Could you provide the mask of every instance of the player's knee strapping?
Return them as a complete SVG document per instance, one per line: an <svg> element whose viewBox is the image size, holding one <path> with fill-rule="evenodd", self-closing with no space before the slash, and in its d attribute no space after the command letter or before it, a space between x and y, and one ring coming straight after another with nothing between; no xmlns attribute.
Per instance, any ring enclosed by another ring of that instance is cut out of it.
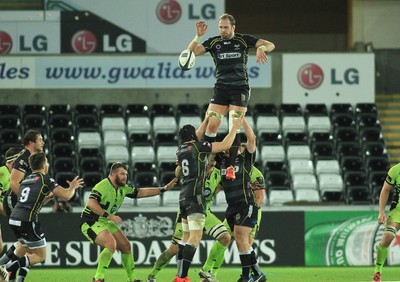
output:
<svg viewBox="0 0 400 282"><path fill-rule="evenodd" d="M207 113L208 114L210 118L214 118L220 121L222 121L224 117L224 115L215 111L211 110L208 110Z"/></svg>
<svg viewBox="0 0 400 282"><path fill-rule="evenodd" d="M229 113L229 131L232 128L233 124L233 119L241 118L242 117L245 115L245 111L230 110ZM238 134L240 131L240 129L238 129L237 132Z"/></svg>
<svg viewBox="0 0 400 282"><path fill-rule="evenodd" d="M204 228L205 222L205 215L202 213L194 213L190 215L189 215L187 219L188 219L188 223L190 231L191 230L201 230Z"/></svg>
<svg viewBox="0 0 400 282"><path fill-rule="evenodd" d="M394 238L396 235L397 231L395 227L391 226L385 226L384 231L384 233L387 233L393 236Z"/></svg>

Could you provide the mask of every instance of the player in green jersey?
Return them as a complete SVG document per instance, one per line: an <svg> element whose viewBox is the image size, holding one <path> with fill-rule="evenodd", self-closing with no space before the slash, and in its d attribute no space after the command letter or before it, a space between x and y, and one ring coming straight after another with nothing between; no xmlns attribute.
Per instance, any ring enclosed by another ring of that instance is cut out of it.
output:
<svg viewBox="0 0 400 282"><path fill-rule="evenodd" d="M382 269L385 263L388 253L388 248L395 237L397 232L400 228L400 206L399 202L400 188L400 163L396 165L389 169L388 174L382 188L380 195L379 203L379 207L378 224L385 224L384 231L382 238L376 249L377 254L375 264L375 273L372 281L381 281L381 277ZM386 216L385 212L385 208L387 204L389 198L390 192L394 188L394 193L393 198L388 216Z"/></svg>
<svg viewBox="0 0 400 282"><path fill-rule="evenodd" d="M122 219L117 213L122 204L125 197L134 198L139 198L159 195L175 186L177 179L175 178L163 187L135 188L127 184L127 168L125 164L116 162L112 165L109 176L101 181L93 187L89 198L81 215L81 230L84 236L92 243L98 245L103 249L99 256L97 270L92 281L100 282L104 281L104 277L110 263L113 255L116 250L121 252L122 265L126 272L128 282L137 281L141 281L135 279L134 266L134 261L130 242L121 230L118 224L122 223Z"/></svg>
<svg viewBox="0 0 400 282"><path fill-rule="evenodd" d="M10 173L12 169L15 160L18 156L18 155L22 148L12 147L6 151L5 156L5 165L0 167L0 214L5 215L3 207L4 194L9 190L10 182ZM3 242L1 233L1 229L0 231L0 253L3 249Z"/></svg>

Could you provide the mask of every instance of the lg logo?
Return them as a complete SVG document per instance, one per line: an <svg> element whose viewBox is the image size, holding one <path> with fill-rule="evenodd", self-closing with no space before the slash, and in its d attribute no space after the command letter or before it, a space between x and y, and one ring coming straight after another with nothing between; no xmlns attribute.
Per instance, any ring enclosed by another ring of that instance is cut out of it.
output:
<svg viewBox="0 0 400 282"><path fill-rule="evenodd" d="M322 84L324 78L324 74L322 70L318 65L314 64L306 64L299 69L298 74L298 81L302 87L306 88L307 89L314 89L318 87Z"/></svg>
<svg viewBox="0 0 400 282"><path fill-rule="evenodd" d="M97 39L94 34L90 31L86 30L82 30L77 32L73 35L73 36L71 40L71 45L74 51L79 54L89 54L93 52L96 49L97 45Z"/></svg>
<svg viewBox="0 0 400 282"><path fill-rule="evenodd" d="M324 73L321 67L313 63L309 63L302 66L299 70L297 75L298 81L301 86L306 89L310 89L310 90L318 88L323 83L324 79ZM331 85L341 85L345 84L350 85L359 85L359 71L354 68L348 68L344 70L342 78L339 71L339 75L336 68L331 68L330 71L330 81L328 79Z"/></svg>
<svg viewBox="0 0 400 282"><path fill-rule="evenodd" d="M157 5L156 9L156 13L157 17L162 23L167 24L172 24L177 22L180 18L182 14L182 8L180 4L175 0L163 0ZM206 19L216 19L216 10L215 5L211 4L206 4L199 7L194 4L188 4L188 19L198 20L199 18Z"/></svg>
<svg viewBox="0 0 400 282"><path fill-rule="evenodd" d="M0 30L0 54L7 54L11 51L13 43L12 40L11 36L6 32Z"/></svg>

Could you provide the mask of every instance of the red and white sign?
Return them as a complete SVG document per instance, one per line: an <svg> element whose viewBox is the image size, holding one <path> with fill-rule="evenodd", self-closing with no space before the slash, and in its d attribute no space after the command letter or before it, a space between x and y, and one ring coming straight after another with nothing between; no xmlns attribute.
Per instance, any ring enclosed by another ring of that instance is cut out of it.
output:
<svg viewBox="0 0 400 282"><path fill-rule="evenodd" d="M303 105L311 103L324 103L328 104L337 103L345 103L374 102L375 98L375 74L374 54L353 54L349 53L337 54L283 54L282 57L282 103L299 103Z"/></svg>

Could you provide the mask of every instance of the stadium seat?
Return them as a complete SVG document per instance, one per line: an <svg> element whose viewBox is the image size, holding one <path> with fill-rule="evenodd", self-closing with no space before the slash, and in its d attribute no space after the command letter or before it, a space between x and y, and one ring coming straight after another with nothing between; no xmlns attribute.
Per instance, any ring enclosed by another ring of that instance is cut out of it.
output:
<svg viewBox="0 0 400 282"><path fill-rule="evenodd" d="M353 204L370 204L371 202L371 197L369 189L370 188L366 185L360 185L358 186L348 186L346 189L346 196L345 200L348 205Z"/></svg>
<svg viewBox="0 0 400 282"><path fill-rule="evenodd" d="M128 104L126 107L125 111L125 115L127 118L135 116L142 116L149 117L150 115L150 111L149 107L145 104Z"/></svg>
<svg viewBox="0 0 400 282"><path fill-rule="evenodd" d="M284 161L286 160L286 156L284 148L282 145L265 145L261 147L261 159L263 163L264 167L265 165L265 163L271 161Z"/></svg>
<svg viewBox="0 0 400 282"><path fill-rule="evenodd" d="M291 145L287 147L287 157L288 161L295 159L311 159L311 154L310 149L308 145Z"/></svg>
<svg viewBox="0 0 400 282"><path fill-rule="evenodd" d="M23 117L27 115L38 115L45 116L46 114L46 106L39 104L26 104L25 106L24 104L22 111L22 115Z"/></svg>
<svg viewBox="0 0 400 282"><path fill-rule="evenodd" d="M340 162L340 166L342 170L342 174L344 177L344 174L348 172L359 171L364 171L364 163L362 157L356 156L351 156L347 157L343 157Z"/></svg>
<svg viewBox="0 0 400 282"><path fill-rule="evenodd" d="M46 116L42 114L28 114L23 116L23 122L24 130L26 131L29 129L33 129L42 131L46 131L47 130L46 123Z"/></svg>
<svg viewBox="0 0 400 282"><path fill-rule="evenodd" d="M130 147L135 146L152 146L153 144L152 138L151 134L147 133L131 133L129 136L129 141Z"/></svg>
<svg viewBox="0 0 400 282"><path fill-rule="evenodd" d="M387 156L387 152L386 147L383 142L365 142L362 146L362 148L364 159L368 159L370 157L379 157Z"/></svg>
<svg viewBox="0 0 400 282"><path fill-rule="evenodd" d="M374 157L369 157L365 162L365 169L367 173L373 172L376 171L388 171L390 167L390 163L387 157L388 156L372 156Z"/></svg>
<svg viewBox="0 0 400 282"><path fill-rule="evenodd" d="M177 147L175 146L158 146L156 149L156 158L158 166L162 164L163 162L170 163L174 163L175 165L176 159L176 153Z"/></svg>
<svg viewBox="0 0 400 282"><path fill-rule="evenodd" d="M73 157L57 157L59 158L55 158L52 162L53 170L57 172L74 172L76 175L76 165L75 158Z"/></svg>
<svg viewBox="0 0 400 282"><path fill-rule="evenodd" d="M303 112L300 104L296 103L282 103L279 108L279 115L281 119L288 116L299 116L303 117Z"/></svg>
<svg viewBox="0 0 400 282"><path fill-rule="evenodd" d="M68 128L72 130L73 126L72 122L72 118L71 115L65 114L54 114L50 116L49 117L49 129L61 128L62 129Z"/></svg>
<svg viewBox="0 0 400 282"><path fill-rule="evenodd" d="M322 201L342 201L343 199L343 192L344 186L342 177L338 174L331 174L326 173L318 175L318 183Z"/></svg>
<svg viewBox="0 0 400 282"><path fill-rule="evenodd" d="M336 113L331 115L331 123L333 128L342 127L354 127L355 125L355 121L352 113Z"/></svg>
<svg viewBox="0 0 400 282"><path fill-rule="evenodd" d="M105 175L103 171L103 168L101 168L101 171L88 171L82 172L81 177L83 178L85 187L88 188L92 188L98 183L102 180L104 179Z"/></svg>
<svg viewBox="0 0 400 282"><path fill-rule="evenodd" d="M134 186L138 188L145 187L155 187L158 185L158 181L157 177L156 172L150 171L145 171L141 172L135 172L133 179Z"/></svg>
<svg viewBox="0 0 400 282"><path fill-rule="evenodd" d="M318 104L318 103L314 104L306 104L304 111L304 116L308 121L310 117L324 116L328 116L328 110L326 105L322 103Z"/></svg>
<svg viewBox="0 0 400 282"><path fill-rule="evenodd" d="M100 129L99 121L97 115L93 114L80 114L75 117L75 126L77 133L85 131L96 132L98 132Z"/></svg>
<svg viewBox="0 0 400 282"><path fill-rule="evenodd" d="M344 142L348 142L357 141L359 140L358 135L358 134L355 127L336 127L334 131L333 136L335 143L335 147L337 148L340 143Z"/></svg>
<svg viewBox="0 0 400 282"><path fill-rule="evenodd" d="M311 135L315 132L330 132L331 130L331 123L328 117L326 116L310 116L308 119L307 127L308 129L308 134Z"/></svg>
<svg viewBox="0 0 400 282"><path fill-rule="evenodd" d="M315 163L320 160L329 160L336 159L336 152L334 148L333 142L317 142L312 145L311 151L312 155L312 156L314 163Z"/></svg>
<svg viewBox="0 0 400 282"><path fill-rule="evenodd" d="M348 142L343 142L339 144L338 143L337 151L339 159L340 160L342 160L343 157L347 157L356 156L356 157L361 156L361 148L359 144L359 142L354 141L350 141Z"/></svg>
<svg viewBox="0 0 400 282"><path fill-rule="evenodd" d="M253 116L255 120L260 116L278 116L278 109L276 105L271 103L257 103L259 104L255 104L253 108Z"/></svg>
<svg viewBox="0 0 400 282"><path fill-rule="evenodd" d="M124 110L122 106L118 104L102 104L100 107L100 116L101 118L108 117L119 117L123 118L124 116Z"/></svg>
<svg viewBox="0 0 400 282"><path fill-rule="evenodd" d="M162 171L160 172L159 173L159 177L158 177L160 185L161 186L163 186L167 184L173 179L175 178L175 171Z"/></svg>
<svg viewBox="0 0 400 282"><path fill-rule="evenodd" d="M357 103L354 110L356 116L361 115L359 114L370 113L377 113L377 108L375 103Z"/></svg>
<svg viewBox="0 0 400 282"><path fill-rule="evenodd" d="M313 145L313 144L317 142L333 142L333 136L328 132L314 132L311 134L309 134L309 143L311 149Z"/></svg>
<svg viewBox="0 0 400 282"><path fill-rule="evenodd" d="M270 171L265 174L266 184L268 190L290 190L290 178L288 173L287 172L279 171Z"/></svg>
<svg viewBox="0 0 400 282"><path fill-rule="evenodd" d="M154 135L156 135L160 133L176 133L177 131L177 124L176 120L174 116L155 116L153 120L153 125L152 123Z"/></svg>
<svg viewBox="0 0 400 282"><path fill-rule="evenodd" d="M6 128L4 129L0 129L0 144L5 144L10 143L20 144L22 138L20 130L17 128Z"/></svg>
<svg viewBox="0 0 400 282"><path fill-rule="evenodd" d="M107 130L103 132L103 142L104 146L114 145L119 146L127 146L127 139L125 131L115 130Z"/></svg>
<svg viewBox="0 0 400 282"><path fill-rule="evenodd" d="M262 133L269 132L279 133L281 129L281 125L278 117L276 116L260 116L256 117L256 126L257 136L260 136Z"/></svg>
<svg viewBox="0 0 400 282"><path fill-rule="evenodd" d="M318 160L315 164L315 172L317 176L324 173L332 174L340 174L340 169L339 162L336 160Z"/></svg>
<svg viewBox="0 0 400 282"><path fill-rule="evenodd" d="M11 115L18 116L18 118L21 114L21 109L19 105L13 105L1 104L0 107L0 117L6 115Z"/></svg>
<svg viewBox="0 0 400 282"><path fill-rule="evenodd" d="M103 132L110 130L121 131L125 132L125 122L123 118L121 117L103 117L102 120L101 124L101 128Z"/></svg>
<svg viewBox="0 0 400 282"><path fill-rule="evenodd" d="M295 197L294 201L299 201L304 202L302 201L309 202L320 202L320 197L319 192L318 190L310 189L298 189L294 191Z"/></svg>
<svg viewBox="0 0 400 282"><path fill-rule="evenodd" d="M380 122L378 118L378 114L376 113L360 113L356 118L357 122L357 126L359 129L367 127L375 127L379 128L381 127Z"/></svg>
<svg viewBox="0 0 400 282"><path fill-rule="evenodd" d="M54 115L66 115L70 117L72 117L72 110L70 104L51 104L48 108L48 113L49 117L52 117Z"/></svg>
<svg viewBox="0 0 400 282"><path fill-rule="evenodd" d="M102 141L101 136L99 132L79 132L78 135L78 150L80 150L84 148L100 148L102 145Z"/></svg>
<svg viewBox="0 0 400 282"><path fill-rule="evenodd" d="M133 145L131 149L131 161L132 165L133 165L138 162L143 163L145 162L150 163L154 163L155 161L155 151L153 147L154 146L137 146Z"/></svg>
<svg viewBox="0 0 400 282"><path fill-rule="evenodd" d="M291 190L271 190L269 194L269 205L272 206L279 206L284 204L288 202L292 202L294 200L293 193Z"/></svg>
<svg viewBox="0 0 400 282"><path fill-rule="evenodd" d="M308 137L306 133L304 132L287 132L285 136L284 141L286 149L289 147L287 146L296 145L308 145Z"/></svg>
<svg viewBox="0 0 400 282"><path fill-rule="evenodd" d="M174 146L178 146L178 135L174 133L160 133L156 135L155 136L154 144L156 148L159 146L169 146L167 145Z"/></svg>
<svg viewBox="0 0 400 282"><path fill-rule="evenodd" d="M292 188L295 193L296 193L296 190L301 189L311 189L316 190L318 189L317 182L315 175L306 173L302 174L298 173L292 175Z"/></svg>
<svg viewBox="0 0 400 282"><path fill-rule="evenodd" d="M54 128L50 130L50 140L53 145L53 143L66 142L73 142L74 140L74 134L72 129L67 127L65 128Z"/></svg>
<svg viewBox="0 0 400 282"><path fill-rule="evenodd" d="M146 134L150 133L152 129L152 125L149 117L147 116L132 116L128 117L127 125L127 129L128 135L130 135L134 133L146 133Z"/></svg>
<svg viewBox="0 0 400 282"><path fill-rule="evenodd" d="M104 167L105 167L103 159L99 157L81 157L79 162L79 166L81 173L90 172L104 172Z"/></svg>
<svg viewBox="0 0 400 282"><path fill-rule="evenodd" d="M265 163L264 172L266 173L274 171L279 171L288 172L288 168L286 162L282 161L269 161Z"/></svg>
<svg viewBox="0 0 400 282"><path fill-rule="evenodd" d="M112 163L117 162L121 162L125 164L129 164L129 155L128 150L126 146L119 146L112 145L108 146L105 146L105 158L106 164L107 166Z"/></svg>
<svg viewBox="0 0 400 282"><path fill-rule="evenodd" d="M78 116L82 114L91 114L96 116L97 118L98 116L98 110L96 105L92 104L77 104L74 109L74 112L75 116Z"/></svg>
<svg viewBox="0 0 400 282"><path fill-rule="evenodd" d="M4 114L0 116L0 129L10 128L13 129L20 128L21 124L21 121L19 115L13 114Z"/></svg>
<svg viewBox="0 0 400 282"><path fill-rule="evenodd" d="M330 115L332 116L333 114L340 113L348 113L353 114L353 106L349 103L332 103L330 109Z"/></svg>
<svg viewBox="0 0 400 282"><path fill-rule="evenodd" d="M257 142L259 145L259 147L261 147L265 145L283 145L283 141L282 136L280 133L276 132L264 132L263 134L262 132L258 138Z"/></svg>
<svg viewBox="0 0 400 282"><path fill-rule="evenodd" d="M52 144L52 155L54 158L67 157L74 157L75 155L75 147L74 143L70 142L64 142L62 143L56 143Z"/></svg>
<svg viewBox="0 0 400 282"><path fill-rule="evenodd" d="M307 173L310 174L314 174L314 169L312 161L308 159L291 159L293 160L289 160L289 167L290 175L299 174Z"/></svg>
<svg viewBox="0 0 400 282"><path fill-rule="evenodd" d="M198 128L202 122L200 116L194 115L189 116L187 115L181 115L178 119L178 130L184 126L184 125L189 124L193 125L196 128Z"/></svg>
<svg viewBox="0 0 400 282"><path fill-rule="evenodd" d="M173 105L171 104L166 103L162 104L153 104L151 108L150 115L153 118L157 116L175 116L174 109Z"/></svg>
<svg viewBox="0 0 400 282"><path fill-rule="evenodd" d="M284 136L289 132L306 132L306 124L303 116L284 116L282 119L282 131Z"/></svg>
<svg viewBox="0 0 400 282"><path fill-rule="evenodd" d="M178 106L177 104L177 109L176 113L178 118L180 117L187 116L196 116L200 117L200 109L198 105L196 104L179 104Z"/></svg>
<svg viewBox="0 0 400 282"><path fill-rule="evenodd" d="M366 142L384 142L382 131L378 128L374 127L366 127L359 130L359 137L360 141L362 144Z"/></svg>

